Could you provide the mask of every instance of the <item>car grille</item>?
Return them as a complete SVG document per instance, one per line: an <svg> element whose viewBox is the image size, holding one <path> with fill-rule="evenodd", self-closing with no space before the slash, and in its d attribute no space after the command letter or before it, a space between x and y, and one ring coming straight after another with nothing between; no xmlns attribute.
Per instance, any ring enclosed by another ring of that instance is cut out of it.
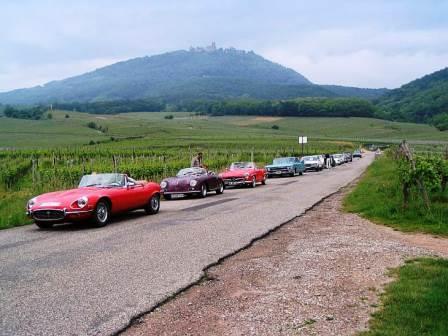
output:
<svg viewBox="0 0 448 336"><path fill-rule="evenodd" d="M226 178L225 177L224 182L228 183L226 182L244 182L245 180L245 179L241 177L242 178Z"/></svg>
<svg viewBox="0 0 448 336"><path fill-rule="evenodd" d="M270 168L269 167L268 172L278 172L276 171L285 172L289 172L288 168Z"/></svg>
<svg viewBox="0 0 448 336"><path fill-rule="evenodd" d="M34 219L38 220L51 221L61 220L64 219L64 212L61 210L36 210L38 211L34 211L32 215Z"/></svg>

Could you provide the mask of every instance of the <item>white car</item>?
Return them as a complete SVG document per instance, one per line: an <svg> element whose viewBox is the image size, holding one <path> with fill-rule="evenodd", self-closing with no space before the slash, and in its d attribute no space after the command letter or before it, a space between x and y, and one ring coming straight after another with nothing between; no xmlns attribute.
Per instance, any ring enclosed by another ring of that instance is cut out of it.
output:
<svg viewBox="0 0 448 336"><path fill-rule="evenodd" d="M319 171L323 169L324 164L319 155L316 155L312 156L306 156L301 159L304 161L305 166L305 170L308 171L310 170Z"/></svg>
<svg viewBox="0 0 448 336"><path fill-rule="evenodd" d="M334 154L333 157L336 164L336 165L340 165L344 163L345 163L344 154Z"/></svg>

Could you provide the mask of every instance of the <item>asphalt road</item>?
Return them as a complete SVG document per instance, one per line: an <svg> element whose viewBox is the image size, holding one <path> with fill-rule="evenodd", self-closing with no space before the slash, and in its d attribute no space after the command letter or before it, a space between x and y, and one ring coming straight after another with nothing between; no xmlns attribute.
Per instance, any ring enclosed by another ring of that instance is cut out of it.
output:
<svg viewBox="0 0 448 336"><path fill-rule="evenodd" d="M359 176L373 159L373 155L369 154L362 159L333 169L291 178L277 178L268 180L268 184L254 189L242 189L226 190L223 195L211 195L205 199L191 199L163 202L160 213L153 216L146 216L140 211L119 218L105 228L95 229L81 225L66 225L47 231L30 226L0 231L0 335L110 335L125 327L134 316L149 310L160 301L199 279L204 268L225 256L243 247L259 236L302 213L317 202Z"/></svg>

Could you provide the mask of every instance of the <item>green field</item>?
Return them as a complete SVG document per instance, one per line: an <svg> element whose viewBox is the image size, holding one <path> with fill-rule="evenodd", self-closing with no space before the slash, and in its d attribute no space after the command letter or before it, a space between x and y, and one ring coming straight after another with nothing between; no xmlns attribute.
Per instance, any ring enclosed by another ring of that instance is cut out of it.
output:
<svg viewBox="0 0 448 336"><path fill-rule="evenodd" d="M204 143L234 140L235 141L257 139L290 140L294 145L297 135L306 135L312 139L372 142L398 142L404 138L414 143L429 144L448 143L448 132L441 132L428 125L422 124L402 123L366 118L315 118L234 116L212 117L194 116L188 113L153 112L149 113L131 113L112 115L94 115L83 113L55 111L52 120L25 120L0 118L0 148L48 147L85 144L91 141L108 141L111 136L119 138L141 136L145 138L142 142L155 145L182 138L194 143ZM85 126L91 121L108 128L108 133L103 133ZM175 116L171 121L163 118L168 114ZM273 130L272 125L279 125L279 130ZM64 118L67 113L71 118Z"/></svg>
<svg viewBox="0 0 448 336"><path fill-rule="evenodd" d="M158 181L164 177L172 175L179 169L189 165L192 156L199 150L204 151L206 164L217 172L232 161L252 159L262 165L270 162L274 156L301 155L301 149L297 143L297 135L308 135L309 143L305 148L305 153L339 152L345 150L351 150L366 142L399 142L403 137L420 144L429 150L440 149L448 142L448 132L440 132L427 125L409 124L362 118L285 118L242 116L211 117L194 115L189 113L131 113L112 115L95 115L74 112L54 111L52 120L24 120L0 118L0 229L27 223L24 213L24 205L29 198L40 193L75 186L82 175L89 172L120 171L130 172L134 177ZM98 129L87 127L92 121ZM174 119L166 119L166 115L173 115ZM272 129L275 124L279 129Z"/></svg>
<svg viewBox="0 0 448 336"><path fill-rule="evenodd" d="M402 267L391 272L397 280L387 286L386 290L382 297L382 308L374 314L370 324L370 330L360 334L364 336L397 336L448 335L448 261L443 259L420 258L408 262Z"/></svg>

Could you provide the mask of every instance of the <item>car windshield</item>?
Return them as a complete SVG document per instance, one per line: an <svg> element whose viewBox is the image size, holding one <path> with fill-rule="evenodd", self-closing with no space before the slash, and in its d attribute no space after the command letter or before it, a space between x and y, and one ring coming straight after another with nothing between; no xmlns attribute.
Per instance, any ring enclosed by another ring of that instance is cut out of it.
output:
<svg viewBox="0 0 448 336"><path fill-rule="evenodd" d="M203 175L207 173L207 172L205 169L196 167L191 167L193 168L188 168L182 169L177 173L177 177L181 177L195 175Z"/></svg>
<svg viewBox="0 0 448 336"><path fill-rule="evenodd" d="M230 170L249 169L251 169L255 167L254 163L252 162L234 162L236 163L232 163L230 167Z"/></svg>
<svg viewBox="0 0 448 336"><path fill-rule="evenodd" d="M342 154L334 154L334 157L339 158L343 157L342 156Z"/></svg>
<svg viewBox="0 0 448 336"><path fill-rule="evenodd" d="M306 156L308 157L303 157L302 160L305 161L317 161L318 159L318 157L314 156Z"/></svg>
<svg viewBox="0 0 448 336"><path fill-rule="evenodd" d="M274 165L289 164L293 163L295 160L295 158L291 157L288 157L284 158L277 158L273 160L273 163Z"/></svg>
<svg viewBox="0 0 448 336"><path fill-rule="evenodd" d="M84 175L79 183L79 187L89 187L93 186L100 187L121 187L125 185L125 175L113 173L114 174L98 174Z"/></svg>

